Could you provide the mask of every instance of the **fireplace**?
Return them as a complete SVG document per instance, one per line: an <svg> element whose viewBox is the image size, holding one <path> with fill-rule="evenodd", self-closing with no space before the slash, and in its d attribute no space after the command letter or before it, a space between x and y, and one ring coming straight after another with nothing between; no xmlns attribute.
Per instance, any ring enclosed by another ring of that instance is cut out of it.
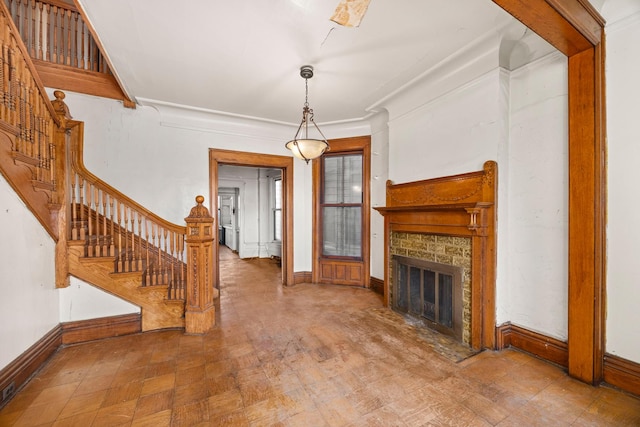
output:
<svg viewBox="0 0 640 427"><path fill-rule="evenodd" d="M454 337L461 341L463 328L462 319L462 278L464 273L462 268L415 258L404 257L396 255L393 259L393 309L409 315L431 328Z"/></svg>
<svg viewBox="0 0 640 427"><path fill-rule="evenodd" d="M474 349L495 348L495 285L496 245L495 208L497 184L497 164L490 161L485 163L483 170L464 174L400 184L387 183L386 207L374 208L385 217L385 262L387 266L383 288L385 305L414 318L423 324L455 337L462 343Z"/></svg>

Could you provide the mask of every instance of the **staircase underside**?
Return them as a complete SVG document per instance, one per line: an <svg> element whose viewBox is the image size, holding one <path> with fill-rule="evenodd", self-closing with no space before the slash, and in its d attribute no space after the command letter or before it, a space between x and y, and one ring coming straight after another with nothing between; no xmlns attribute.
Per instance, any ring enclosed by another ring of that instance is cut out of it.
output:
<svg viewBox="0 0 640 427"><path fill-rule="evenodd" d="M126 96L113 75L103 73L80 69L68 66L56 64L36 59L32 59L33 63L44 86L86 94L101 97L109 98L123 101L124 107L135 108L135 103Z"/></svg>
<svg viewBox="0 0 640 427"><path fill-rule="evenodd" d="M142 331L170 328L184 328L184 301L166 299L168 290L166 285L141 287L141 272L125 273L113 273L114 257L83 258L84 241L74 241L69 243L68 251L69 257L69 270L70 274L109 293L141 307L142 321Z"/></svg>

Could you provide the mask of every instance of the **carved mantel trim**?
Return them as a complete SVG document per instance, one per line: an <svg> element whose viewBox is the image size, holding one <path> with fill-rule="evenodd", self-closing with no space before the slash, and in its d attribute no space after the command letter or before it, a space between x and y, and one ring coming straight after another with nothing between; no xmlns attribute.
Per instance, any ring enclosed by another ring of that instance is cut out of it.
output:
<svg viewBox="0 0 640 427"><path fill-rule="evenodd" d="M497 167L495 161L486 161L483 170L464 174L399 184L387 183L387 206L375 208L385 218L385 256L384 299L385 305L389 307L389 286L390 236L393 231L467 237L471 238L472 244L471 312L471 346L476 349L487 348L495 349L495 304Z"/></svg>

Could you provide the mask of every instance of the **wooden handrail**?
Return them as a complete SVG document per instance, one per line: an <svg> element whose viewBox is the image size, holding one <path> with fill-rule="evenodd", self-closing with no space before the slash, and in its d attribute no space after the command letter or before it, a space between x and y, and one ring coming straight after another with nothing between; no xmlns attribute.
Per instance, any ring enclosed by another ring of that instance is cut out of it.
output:
<svg viewBox="0 0 640 427"><path fill-rule="evenodd" d="M25 46L18 34L16 27L4 4L0 9L1 38L2 44L0 55L0 120L3 130L11 136L11 155L16 163L21 163L32 169L32 183L35 188L43 190L51 194L56 190L57 170L55 163L55 150L54 129L60 122L39 78Z"/></svg>
<svg viewBox="0 0 640 427"><path fill-rule="evenodd" d="M160 217L121 192L109 185L87 170L83 162L83 123L70 120L66 123L70 131L70 155L69 184L68 192L71 206L69 218L70 225L68 238L72 241L83 241L85 246L84 256L89 258L104 257L114 257L114 273L141 272L143 279L143 286L168 285L167 299L184 300L186 285L186 227L174 224ZM56 90L54 103L62 102L65 94Z"/></svg>
<svg viewBox="0 0 640 427"><path fill-rule="evenodd" d="M82 159L83 123L70 120L63 92L55 91L55 100L50 101L17 28L4 2L0 2L0 132L3 136L0 140L0 165L2 172L25 203L56 241L56 286L63 287L69 284L68 244L80 244L85 247L84 257L113 257L114 273L141 273L143 286L167 285L167 299L184 301L187 280L186 227L168 222L106 183L87 170ZM31 45L33 54L39 47Z"/></svg>
<svg viewBox="0 0 640 427"><path fill-rule="evenodd" d="M129 205L160 224L167 229L177 232L186 232L186 227L172 223L164 219L141 205L123 193L103 181L88 170L84 164L83 159L83 132L84 123L76 121L70 121L70 127L79 127L78 132L73 132L71 136L77 136L71 140L71 158L72 166L86 181L99 187L105 191L124 201ZM54 95L57 99L64 99L64 93L55 90Z"/></svg>

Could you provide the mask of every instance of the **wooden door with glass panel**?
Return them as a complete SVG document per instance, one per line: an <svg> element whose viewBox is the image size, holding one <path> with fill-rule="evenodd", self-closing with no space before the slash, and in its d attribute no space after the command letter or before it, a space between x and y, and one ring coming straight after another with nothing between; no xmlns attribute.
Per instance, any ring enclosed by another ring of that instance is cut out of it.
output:
<svg viewBox="0 0 640 427"><path fill-rule="evenodd" d="M369 286L369 213L370 137L357 137L330 141L331 151L314 161L314 265L312 276L314 283L323 283L362 286Z"/></svg>

